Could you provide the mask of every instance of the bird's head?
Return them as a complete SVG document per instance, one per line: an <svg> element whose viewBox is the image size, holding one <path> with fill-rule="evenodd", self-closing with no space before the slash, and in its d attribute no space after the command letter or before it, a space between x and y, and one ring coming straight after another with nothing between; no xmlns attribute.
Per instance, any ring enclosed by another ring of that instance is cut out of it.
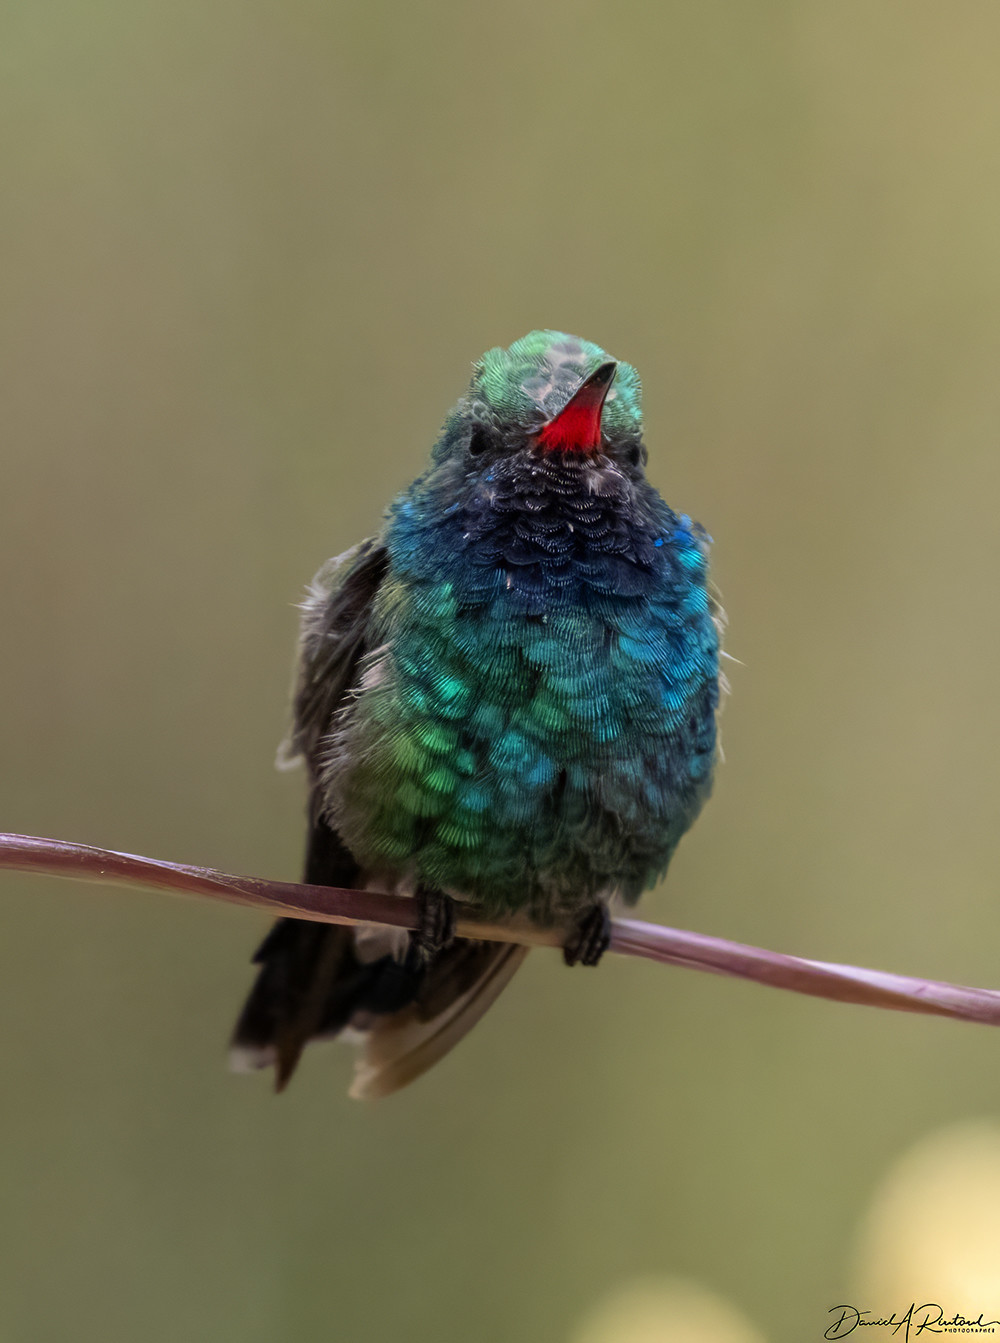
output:
<svg viewBox="0 0 1000 1343"><path fill-rule="evenodd" d="M646 456L643 444L639 376L631 365L613 360L597 345L562 332L533 331L507 348L492 348L476 363L470 387L449 417L435 455L439 462L464 457L469 470L520 453L554 454L576 460L608 458L630 472L642 471Z"/></svg>

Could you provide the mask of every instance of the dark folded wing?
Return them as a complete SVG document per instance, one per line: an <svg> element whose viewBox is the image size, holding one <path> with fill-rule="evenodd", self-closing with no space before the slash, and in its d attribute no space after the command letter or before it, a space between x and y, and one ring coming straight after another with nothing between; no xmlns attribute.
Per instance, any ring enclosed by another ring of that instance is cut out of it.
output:
<svg viewBox="0 0 1000 1343"><path fill-rule="evenodd" d="M370 538L327 564L314 579L303 612L293 724L282 757L286 761L304 757L314 778L320 744L346 694L355 682L359 663L368 650L371 609L389 562L385 548L378 538Z"/></svg>
<svg viewBox="0 0 1000 1343"><path fill-rule="evenodd" d="M304 881L347 888L358 884L359 866L334 829L326 822L315 781L320 744L347 693L355 683L359 663L368 648L368 627L371 608L387 566L386 548L376 539L368 539L323 567L312 584L303 610L293 723L279 758L283 765L304 757L312 780ZM353 929L282 918L273 927L253 957L259 973L234 1029L230 1058L238 1069L275 1065L278 1089L287 1083L309 1038L336 1033L344 1027L368 973L355 958Z"/></svg>

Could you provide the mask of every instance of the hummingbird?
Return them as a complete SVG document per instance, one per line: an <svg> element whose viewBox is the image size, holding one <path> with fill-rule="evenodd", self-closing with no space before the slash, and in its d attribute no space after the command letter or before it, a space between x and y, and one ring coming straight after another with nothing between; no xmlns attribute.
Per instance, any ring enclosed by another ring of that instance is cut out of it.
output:
<svg viewBox="0 0 1000 1343"><path fill-rule="evenodd" d="M278 1091L287 1084L308 1041L345 1034L361 1044L351 1096L382 1097L413 1081L454 1046L493 1003L527 955L527 947L454 937L454 901L468 902L492 919L516 915L566 930L564 961L594 966L608 946L612 903L632 904L665 873L675 849L709 795L717 749L721 611L707 584L708 534L685 514L674 513L647 479L639 378L635 368L576 336L544 329L481 356L465 394L447 416L426 470L390 504L381 531L322 566L303 604L293 723L281 758L305 763L309 787L305 882L408 894L419 904L416 931L280 919L256 952L257 977L233 1033L231 1059L238 1070L273 1066Z"/></svg>

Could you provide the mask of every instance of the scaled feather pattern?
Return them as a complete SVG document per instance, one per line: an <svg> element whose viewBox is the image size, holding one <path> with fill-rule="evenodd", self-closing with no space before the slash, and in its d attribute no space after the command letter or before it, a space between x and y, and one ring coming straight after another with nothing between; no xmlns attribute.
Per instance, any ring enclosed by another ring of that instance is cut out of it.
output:
<svg viewBox="0 0 1000 1343"><path fill-rule="evenodd" d="M542 332L545 341L486 356L467 402L450 418L430 470L394 503L381 539L388 567L370 611L367 661L325 740L319 780L329 816L363 868L392 878L400 872L498 912L522 907L544 918L616 893L631 901L658 879L709 791L716 747L715 713L719 691L717 623L707 587L707 535L664 503L633 458L639 424L637 378L618 365L617 400L606 411L607 450L603 455L539 454L510 436L512 388L529 389L520 399L542 409L607 356L595 346ZM333 574L333 587L346 585L372 552L363 548ZM469 456L472 431L492 436L493 447Z"/></svg>

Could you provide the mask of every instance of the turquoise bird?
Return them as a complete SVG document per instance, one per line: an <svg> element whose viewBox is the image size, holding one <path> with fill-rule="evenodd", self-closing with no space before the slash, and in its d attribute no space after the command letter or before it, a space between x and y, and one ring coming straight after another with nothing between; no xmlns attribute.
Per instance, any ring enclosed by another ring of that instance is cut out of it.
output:
<svg viewBox="0 0 1000 1343"><path fill-rule="evenodd" d="M720 612L706 585L708 537L698 525L671 510L646 478L639 375L589 342L555 331L534 331L506 349L491 349L476 364L470 386L447 418L426 471L392 503L381 532L323 566L303 606L298 687L286 756L304 760L311 788L305 882L407 893L418 900L420 928L411 934L378 926L348 928L282 919L257 951L258 976L233 1034L234 1067L274 1067L279 1091L288 1082L306 1042L348 1031L363 1043L351 1095L375 1098L409 1083L454 1046L496 998L527 954L523 946L455 939L452 901L468 901L492 918L521 913L541 923L566 925L565 961L595 965L608 943L610 902L632 903L660 877L710 791L716 751Z"/></svg>

